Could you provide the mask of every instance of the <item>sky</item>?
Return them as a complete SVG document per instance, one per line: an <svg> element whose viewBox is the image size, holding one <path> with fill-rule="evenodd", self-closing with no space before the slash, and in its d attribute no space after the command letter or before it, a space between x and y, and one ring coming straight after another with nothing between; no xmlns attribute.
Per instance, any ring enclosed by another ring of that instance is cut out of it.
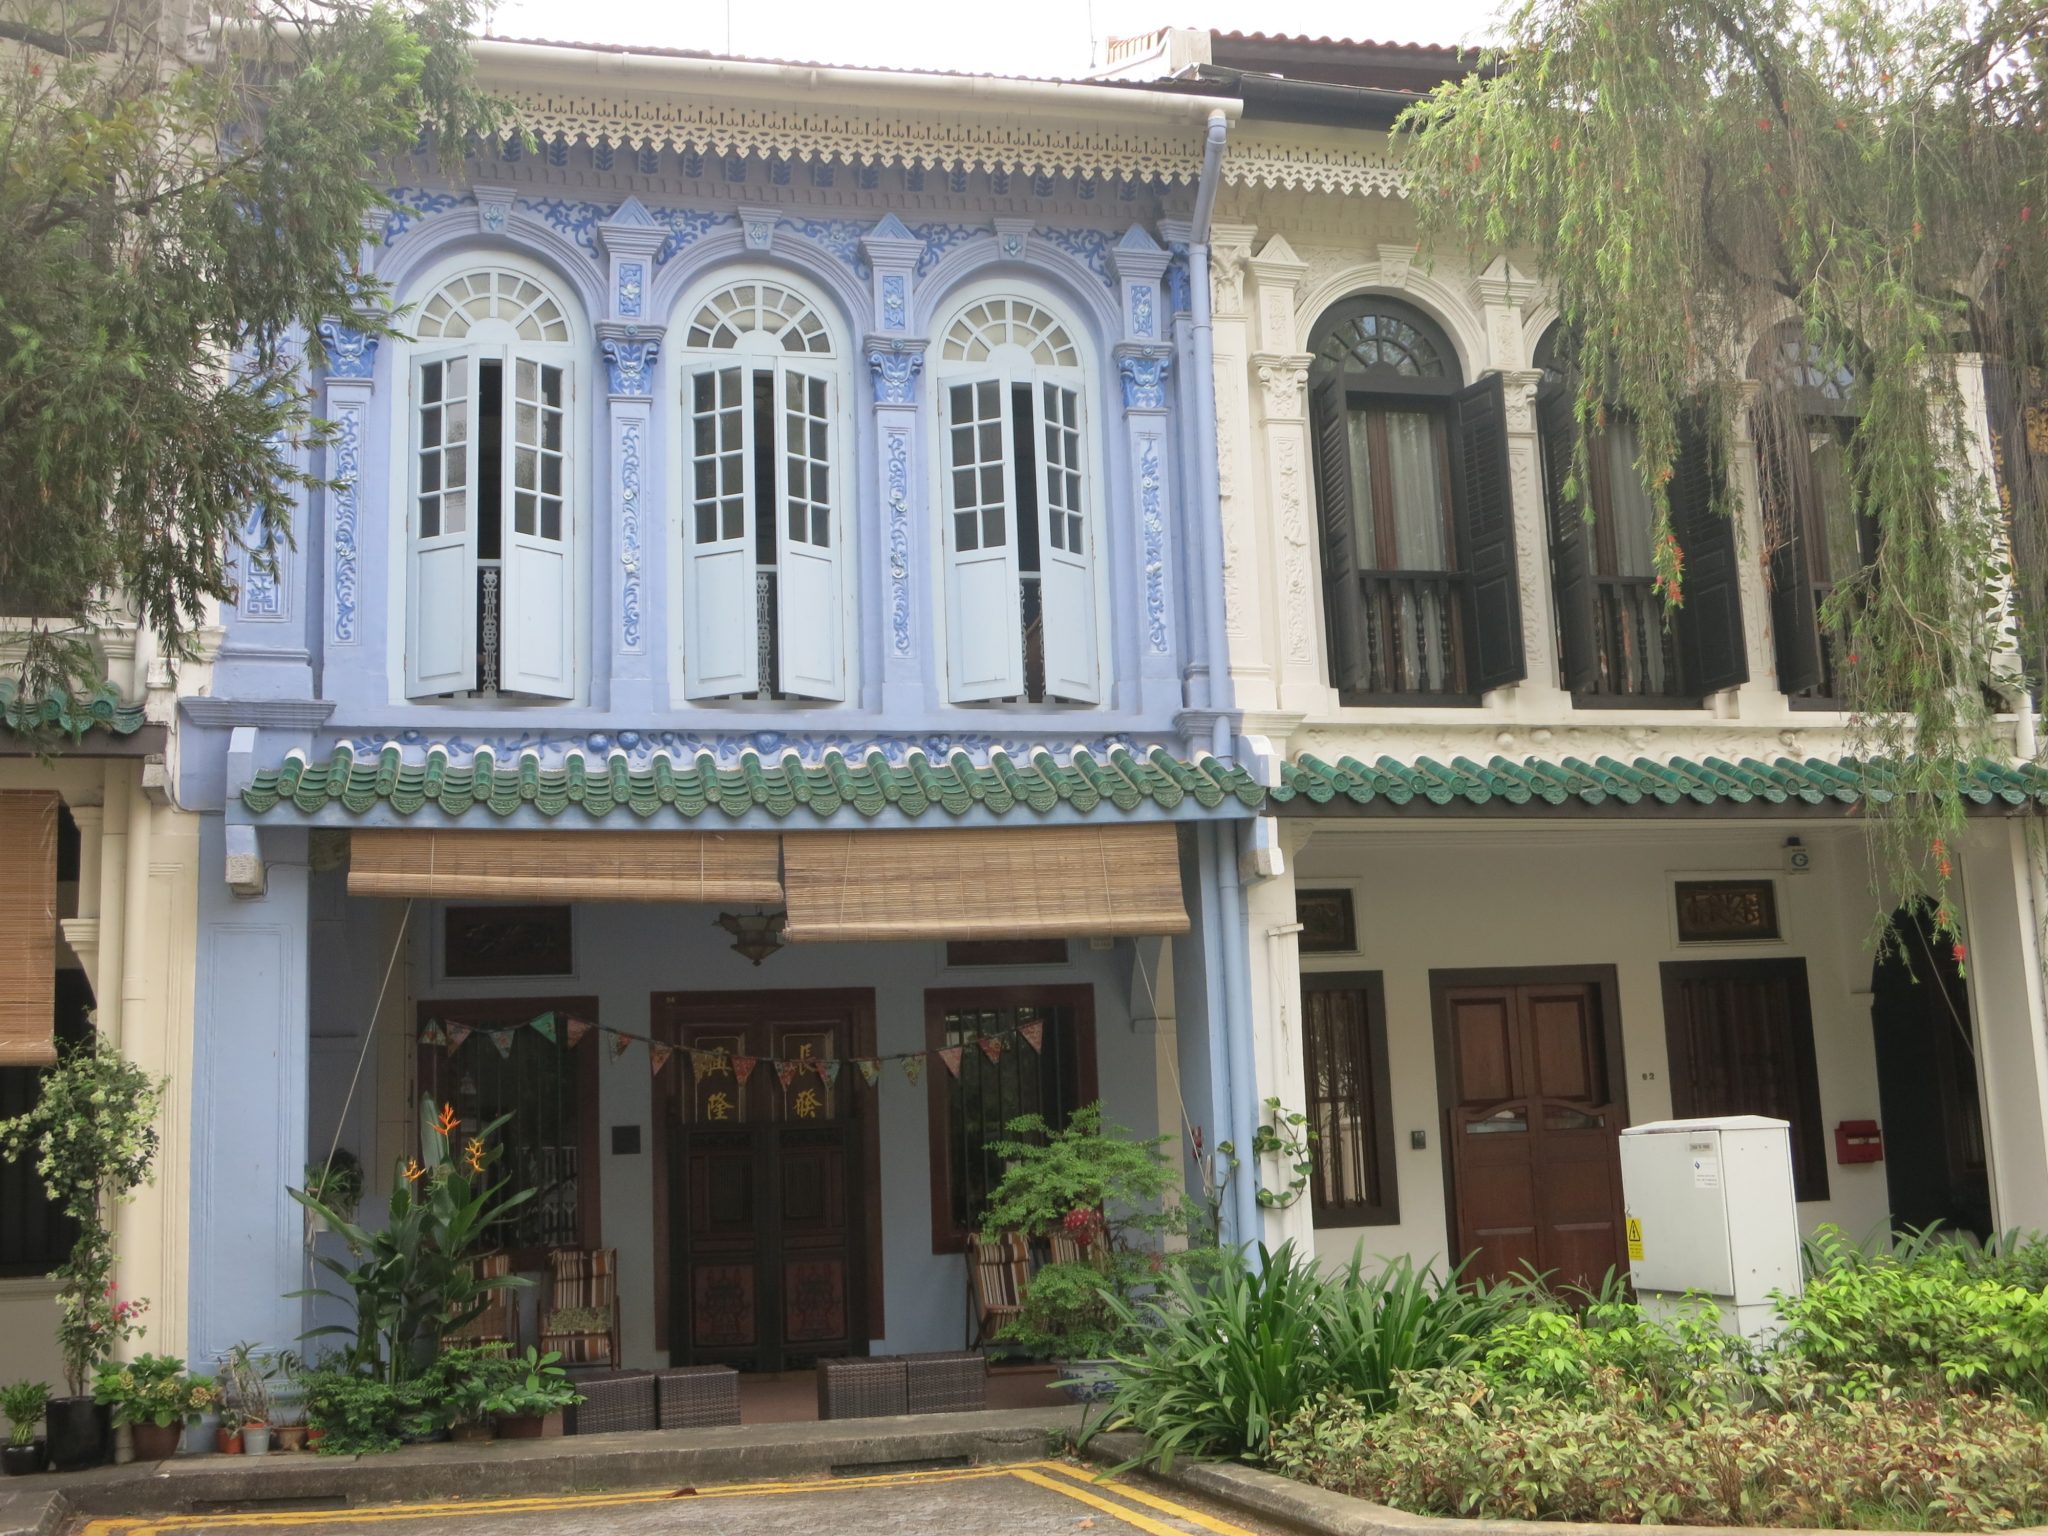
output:
<svg viewBox="0 0 2048 1536"><path fill-rule="evenodd" d="M1015 0L753 0L499 0L490 26L494 35L571 41L644 44L822 63L926 68L1066 78L1087 72L1092 41L1171 25L1427 43L1482 41L1498 0L1429 0L1429 4L1362 4L1357 0L1027 0L1020 10Z"/></svg>

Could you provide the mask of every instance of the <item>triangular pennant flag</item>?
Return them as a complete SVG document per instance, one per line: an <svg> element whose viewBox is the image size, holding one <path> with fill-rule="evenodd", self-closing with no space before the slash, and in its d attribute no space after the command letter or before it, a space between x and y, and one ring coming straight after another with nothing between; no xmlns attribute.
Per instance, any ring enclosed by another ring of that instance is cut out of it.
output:
<svg viewBox="0 0 2048 1536"><path fill-rule="evenodd" d="M531 1027L544 1038L552 1043L557 1040L556 1027L556 1015L551 1011L538 1016L531 1021Z"/></svg>
<svg viewBox="0 0 2048 1536"><path fill-rule="evenodd" d="M837 1073L836 1062L828 1073L827 1065L829 1058L812 1057L803 1059L802 1065L828 1084Z"/></svg>
<svg viewBox="0 0 2048 1536"><path fill-rule="evenodd" d="M705 1077L722 1073L728 1069L726 1053L722 1050L691 1051L693 1082L701 1083Z"/></svg>
<svg viewBox="0 0 2048 1536"><path fill-rule="evenodd" d="M984 1036L979 1039L978 1043L983 1053L992 1064L999 1063L1004 1047L1001 1036Z"/></svg>
<svg viewBox="0 0 2048 1536"><path fill-rule="evenodd" d="M775 1074L781 1086L786 1089L791 1085L800 1065L798 1060L777 1060L772 1063Z"/></svg>
<svg viewBox="0 0 2048 1536"><path fill-rule="evenodd" d="M1019 1026L1017 1032L1035 1052L1043 1052L1044 1021L1033 1021Z"/></svg>
<svg viewBox="0 0 2048 1536"><path fill-rule="evenodd" d="M448 1035L439 1021L430 1021L420 1030L419 1039L422 1044L435 1045L446 1045Z"/></svg>
<svg viewBox="0 0 2048 1536"><path fill-rule="evenodd" d="M842 1068L842 1061L836 1058L821 1059L818 1069L820 1076L828 1087L836 1084Z"/></svg>
<svg viewBox="0 0 2048 1536"><path fill-rule="evenodd" d="M874 1087L879 1079L881 1068L880 1060L873 1058L857 1058L856 1064L862 1078L869 1087Z"/></svg>
<svg viewBox="0 0 2048 1536"><path fill-rule="evenodd" d="M960 1075L963 1052L963 1047L951 1046L940 1049L938 1053L942 1061L951 1075L957 1079Z"/></svg>
<svg viewBox="0 0 2048 1536"><path fill-rule="evenodd" d="M509 1059L513 1047L514 1030L508 1028L489 1031L490 1038L502 1057Z"/></svg>
<svg viewBox="0 0 2048 1536"><path fill-rule="evenodd" d="M568 1047L573 1050L594 1027L588 1021L573 1017L564 1019L565 1039Z"/></svg>
<svg viewBox="0 0 2048 1536"><path fill-rule="evenodd" d="M628 1050L633 1042L634 1037L623 1033L615 1033L613 1039L611 1048L614 1059L621 1058Z"/></svg>
<svg viewBox="0 0 2048 1536"><path fill-rule="evenodd" d="M748 1055L731 1057L732 1070L739 1085L744 1087L759 1061L757 1057Z"/></svg>
<svg viewBox="0 0 2048 1536"><path fill-rule="evenodd" d="M451 1023L445 1026L445 1035L448 1052L452 1056L471 1034L473 1031L471 1026Z"/></svg>
<svg viewBox="0 0 2048 1536"><path fill-rule="evenodd" d="M909 1083L914 1086L920 1081L923 1064L922 1056L911 1055L903 1058L903 1066L906 1077Z"/></svg>
<svg viewBox="0 0 2048 1536"><path fill-rule="evenodd" d="M658 1077L674 1053L676 1048L657 1042L650 1042L649 1047L650 1075Z"/></svg>

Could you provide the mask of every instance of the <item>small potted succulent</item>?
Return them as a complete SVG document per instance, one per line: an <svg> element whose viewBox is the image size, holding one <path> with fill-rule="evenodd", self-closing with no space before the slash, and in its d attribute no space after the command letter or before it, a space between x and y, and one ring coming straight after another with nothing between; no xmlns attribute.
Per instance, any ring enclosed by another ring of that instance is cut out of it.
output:
<svg viewBox="0 0 2048 1536"><path fill-rule="evenodd" d="M135 1461L162 1461L176 1454L186 1425L204 1413L216 1397L212 1379L187 1375L184 1361L174 1356L143 1354L128 1362L109 1362L99 1366L92 1391L95 1402L108 1408L130 1429Z"/></svg>
<svg viewBox="0 0 2048 1536"><path fill-rule="evenodd" d="M495 1422L498 1435L504 1438L535 1438L559 1436L562 1432L562 1410L582 1400L559 1363L558 1352L542 1354L530 1346L523 1357L513 1357L504 1362L510 1367L499 1385L476 1405L479 1413L488 1413Z"/></svg>
<svg viewBox="0 0 2048 1536"><path fill-rule="evenodd" d="M0 1415L8 1420L9 1434L5 1447L0 1449L0 1470L7 1475L25 1475L42 1472L45 1466L45 1446L35 1434L51 1396L51 1386L41 1381L21 1380L0 1388Z"/></svg>

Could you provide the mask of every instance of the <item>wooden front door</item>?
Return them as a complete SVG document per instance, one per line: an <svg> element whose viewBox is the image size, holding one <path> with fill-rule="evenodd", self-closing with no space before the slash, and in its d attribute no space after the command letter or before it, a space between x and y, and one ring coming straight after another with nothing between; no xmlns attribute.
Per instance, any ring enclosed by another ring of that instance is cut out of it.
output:
<svg viewBox="0 0 2048 1536"><path fill-rule="evenodd" d="M684 1050L666 1070L662 1103L668 1222L667 1342L671 1359L679 1364L718 1363L771 1372L864 1351L870 1336L866 1186L871 1145L860 1077L850 1058L869 1053L870 1016L830 995L766 994L721 1004L700 999L672 1000L664 1033Z"/></svg>
<svg viewBox="0 0 2048 1536"><path fill-rule="evenodd" d="M1440 975L1435 980L1439 1065L1452 1237L1470 1277L1501 1278L1533 1268L1558 1285L1597 1286L1610 1267L1624 1264L1617 1137L1625 1117L1617 1036L1603 1006L1612 989L1596 976L1541 973Z"/></svg>

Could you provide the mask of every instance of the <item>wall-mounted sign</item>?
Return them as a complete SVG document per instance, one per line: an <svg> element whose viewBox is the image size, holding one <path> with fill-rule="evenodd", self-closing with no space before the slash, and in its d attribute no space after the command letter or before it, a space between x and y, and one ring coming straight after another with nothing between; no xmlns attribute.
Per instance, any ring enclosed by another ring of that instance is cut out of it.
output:
<svg viewBox="0 0 2048 1536"><path fill-rule="evenodd" d="M1297 889L1297 920L1303 925L1298 941L1300 952L1306 954L1335 953L1356 953L1358 946L1353 892L1349 887Z"/></svg>
<svg viewBox="0 0 2048 1536"><path fill-rule="evenodd" d="M445 912L445 975L452 978L528 976L564 976L573 974L572 925L571 907L564 905L541 906L448 907Z"/></svg>
<svg viewBox="0 0 2048 1536"><path fill-rule="evenodd" d="M1781 938L1773 881L1767 879L1678 881L1676 885L1678 936L1681 943L1765 941Z"/></svg>

